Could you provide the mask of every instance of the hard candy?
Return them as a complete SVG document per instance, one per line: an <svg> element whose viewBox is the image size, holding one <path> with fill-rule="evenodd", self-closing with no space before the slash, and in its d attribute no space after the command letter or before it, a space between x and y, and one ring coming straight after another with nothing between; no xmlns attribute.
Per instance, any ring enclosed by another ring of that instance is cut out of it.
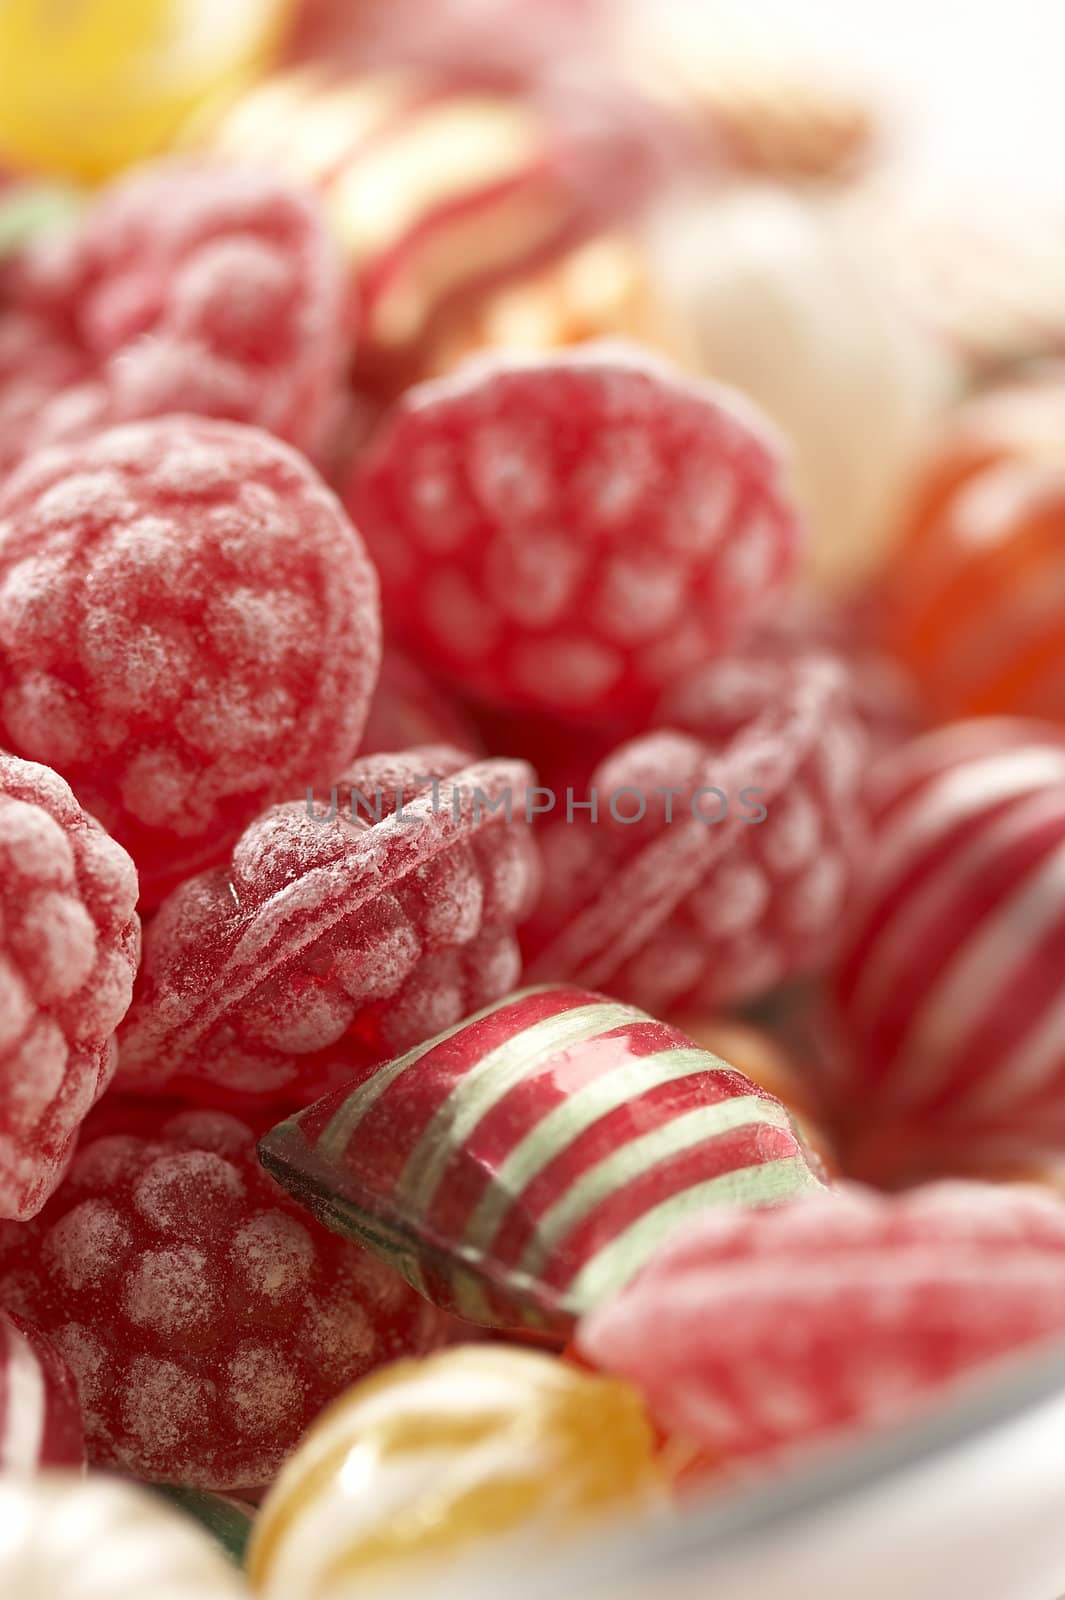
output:
<svg viewBox="0 0 1065 1600"><path fill-rule="evenodd" d="M81 1467L85 1458L84 1435L75 1380L65 1360L43 1334L24 1319L0 1310L0 1473L35 1472L47 1467Z"/></svg>
<svg viewBox="0 0 1065 1600"><path fill-rule="evenodd" d="M260 1157L280 1182L330 1226L367 1241L433 1301L481 1324L567 1330L573 1318L626 1283L682 1220L707 1207L771 1206L820 1184L789 1114L773 1097L680 1033L625 1005L576 989L546 988L519 991L394 1061L363 1071L351 1084L274 1129L260 1143Z"/></svg>
<svg viewBox="0 0 1065 1600"><path fill-rule="evenodd" d="M405 1362L349 1391L316 1423L269 1492L256 1525L249 1556L249 1576L264 1600L338 1600L371 1585L438 1577L442 1560L450 1573L497 1544L512 1552L564 1538L607 1513L645 1518L665 1505L666 1479L654 1462L654 1439L635 1392L623 1383L591 1375L550 1356L499 1346L476 1345L452 1349L420 1362Z"/></svg>

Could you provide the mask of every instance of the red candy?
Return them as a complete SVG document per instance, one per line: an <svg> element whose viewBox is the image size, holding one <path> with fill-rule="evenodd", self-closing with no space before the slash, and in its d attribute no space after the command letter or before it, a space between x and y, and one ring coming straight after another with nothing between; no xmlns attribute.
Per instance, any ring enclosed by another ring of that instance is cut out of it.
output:
<svg viewBox="0 0 1065 1600"><path fill-rule="evenodd" d="M0 1302L24 1313L54 1339L79 1381L90 1461L144 1478L218 1489L252 1488L269 1480L310 1421L333 1396L383 1361L428 1349L442 1340L444 1321L372 1256L317 1227L289 1202L256 1162L253 1129L223 1112L196 1110L163 1119L153 1137L126 1130L143 1126L138 1107L116 1101L101 1107L100 1121L83 1142L61 1189L35 1222L0 1228Z"/></svg>
<svg viewBox="0 0 1065 1600"><path fill-rule="evenodd" d="M140 948L136 872L127 855L77 803L68 786L50 769L0 753L0 1217L26 1218L38 1211L60 1180L81 1121L111 1080L117 1057L113 1034L129 1005Z"/></svg>
<svg viewBox="0 0 1065 1600"><path fill-rule="evenodd" d="M592 1364L641 1386L657 1423L721 1459L758 1457L841 1432L893 1424L932 1400L937 1391L997 1357L1065 1331L1065 1208L1058 1199L1033 1189L947 1182L891 1198L856 1189L800 1198L777 1210L717 1212L686 1228L617 1298L585 1319L578 1333L578 1350Z"/></svg>
<svg viewBox="0 0 1065 1600"><path fill-rule="evenodd" d="M8 275L10 306L0 317L0 468L13 466L24 453L48 443L79 437L91 428L178 411L223 417L264 427L314 455L325 446L338 402L343 347L340 276L336 250L312 201L267 174L174 163L140 171L104 193L69 238L36 246Z"/></svg>
<svg viewBox="0 0 1065 1600"><path fill-rule="evenodd" d="M838 1118L847 1124L851 1169L878 1180L994 1159L1007 1162L1065 1148L1065 1023L1060 995L1065 962L1065 910L1060 893L1065 855L1065 736L1054 726L1016 719L975 719L935 731L887 756L873 774L872 843L835 973L835 998L846 1033L846 1071L835 1087Z"/></svg>
<svg viewBox="0 0 1065 1600"><path fill-rule="evenodd" d="M122 1071L130 1088L184 1091L298 1103L333 1088L360 1067L403 1051L508 991L521 971L513 925L525 914L538 883L536 851L522 819L530 771L522 762L488 761L470 765L459 751L438 747L362 759L342 776L326 802L291 801L264 814L238 840L230 865L184 883L163 905L149 929L136 998L122 1036Z"/></svg>
<svg viewBox="0 0 1065 1600"><path fill-rule="evenodd" d="M26 1320L0 1311L0 1474L16 1471L33 1472L46 1467L80 1467L85 1461L84 1437L75 1381L69 1367L49 1341Z"/></svg>
<svg viewBox="0 0 1065 1600"><path fill-rule="evenodd" d="M188 874L220 858L244 825L269 802L340 768L358 748L378 666L379 628L375 577L360 540L331 493L294 451L255 429L195 417L167 417L110 431L36 455L0 489L0 744L54 766L135 859L148 905Z"/></svg>
<svg viewBox="0 0 1065 1600"><path fill-rule="evenodd" d="M792 565L797 534L794 515L780 484L777 450L738 396L682 378L635 349L604 344L523 363L482 358L454 377L422 384L402 398L366 454L349 501L379 567L386 610L409 648L463 689L491 701L579 720L621 718L634 727L678 676L720 652L770 604Z"/></svg>
<svg viewBox="0 0 1065 1600"><path fill-rule="evenodd" d="M456 702L445 694L410 658L393 648L386 648L382 656L380 673L361 742L360 756L435 744L448 744L464 750L478 750L480 742L469 720Z"/></svg>
<svg viewBox="0 0 1065 1600"><path fill-rule="evenodd" d="M669 707L674 728L623 744L599 764L590 781L599 811L595 822L586 808L566 820L561 796L555 818L536 831L544 861L544 893L524 936L531 978L596 985L657 1013L696 1007L709 1010L751 998L826 961L864 834L860 792L863 739L838 665L827 657L742 656L712 667L677 690Z"/></svg>

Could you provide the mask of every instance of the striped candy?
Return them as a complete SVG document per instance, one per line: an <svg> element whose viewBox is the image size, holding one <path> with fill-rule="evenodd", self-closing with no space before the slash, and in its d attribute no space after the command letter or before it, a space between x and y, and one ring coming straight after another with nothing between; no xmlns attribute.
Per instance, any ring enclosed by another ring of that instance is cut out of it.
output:
<svg viewBox="0 0 1065 1600"><path fill-rule="evenodd" d="M839 961L834 991L850 1047L839 1099L851 1117L852 1167L873 1178L947 1165L970 1168L976 1158L1017 1159L1065 1145L1065 737L1054 727L1013 719L983 719L936 730L893 753L878 768L873 813L874 840L862 894Z"/></svg>
<svg viewBox="0 0 1065 1600"><path fill-rule="evenodd" d="M75 1381L64 1360L41 1333L24 1319L0 1311L0 1472L34 1472L44 1466L80 1466L85 1460L83 1432Z"/></svg>
<svg viewBox="0 0 1065 1600"><path fill-rule="evenodd" d="M720 1205L768 1206L820 1185L786 1108L778 1100L676 1030L630 1007L580 989L541 986L516 993L361 1078L274 1129L260 1144L260 1157L273 1175L324 1221L384 1254L421 1294L472 1321L492 1326L525 1325L565 1333L574 1318L626 1284L679 1222Z"/></svg>

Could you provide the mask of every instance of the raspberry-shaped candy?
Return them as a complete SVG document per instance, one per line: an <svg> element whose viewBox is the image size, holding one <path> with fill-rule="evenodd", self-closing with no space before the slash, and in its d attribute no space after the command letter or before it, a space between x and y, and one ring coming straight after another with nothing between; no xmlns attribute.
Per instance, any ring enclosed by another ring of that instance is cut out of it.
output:
<svg viewBox="0 0 1065 1600"><path fill-rule="evenodd" d="M223 1112L191 1109L161 1118L153 1135L142 1133L141 1107L108 1100L83 1140L62 1187L34 1222L0 1229L0 1302L31 1318L57 1345L78 1379L90 1461L147 1479L210 1488L249 1488L267 1482L312 1419L333 1396L379 1363L430 1348L442 1339L444 1320L377 1259L320 1228L290 1203L256 1161L253 1128Z"/></svg>
<svg viewBox="0 0 1065 1600"><path fill-rule="evenodd" d="M642 1387L655 1421L722 1459L762 1457L821 1437L891 1424L935 1401L936 1395L994 1359L1065 1332L1065 1208L1059 1198L1032 1188L958 1182L932 1185L893 1198L855 1188L803 1197L772 1211L715 1211L683 1230L621 1295L586 1318L578 1332L578 1349L593 1365Z"/></svg>
<svg viewBox="0 0 1065 1600"><path fill-rule="evenodd" d="M148 932L140 983L122 1040L122 1071L130 1088L230 1096L257 1098L298 1105L337 1086L359 1068L402 1052L507 992L521 973L514 926L526 913L538 885L537 856L523 816L530 770L521 762L487 761L474 764L447 746L360 759L332 788L328 801L295 800L264 813L238 840L230 864L184 883L161 907Z"/></svg>
<svg viewBox="0 0 1065 1600"><path fill-rule="evenodd" d="M66 783L49 769L0 753L0 1217L27 1218L39 1210L60 1179L81 1122L113 1077L117 1056L113 1033L129 1006L140 949L140 924L136 912L137 876L129 857L78 804Z"/></svg>
<svg viewBox="0 0 1065 1600"><path fill-rule="evenodd" d="M361 741L360 756L436 744L448 744L470 752L481 748L478 737L460 705L432 681L412 659L394 648L386 647L382 656L379 677Z"/></svg>
<svg viewBox="0 0 1065 1600"><path fill-rule="evenodd" d="M400 400L358 468L349 501L379 567L386 609L411 650L462 688L489 701L581 720L620 718L633 728L677 677L719 653L770 604L792 566L797 534L795 516L781 485L777 446L736 394L688 381L633 348L605 344L522 362L482 357L456 376L419 385Z"/></svg>
<svg viewBox="0 0 1065 1600"><path fill-rule="evenodd" d="M360 539L331 493L296 453L258 430L202 418L168 417L109 431L37 454L0 489L0 743L59 769L83 802L135 858L146 903L154 902L173 883L221 856L243 826L270 801L336 771L357 749L375 680L380 646L376 580Z"/></svg>
<svg viewBox="0 0 1065 1600"><path fill-rule="evenodd" d="M537 832L544 863L544 893L525 935L530 978L567 980L604 989L660 1015L687 1007L708 1010L754 998L784 980L816 969L829 955L865 831L860 795L864 741L839 664L824 656L768 654L731 658L688 680L668 702L670 728L622 744L598 764L587 790L571 797L549 792L542 809L553 814Z"/></svg>
<svg viewBox="0 0 1065 1600"><path fill-rule="evenodd" d="M76 1384L69 1367L48 1339L23 1318L0 1311L0 1476L13 1471L34 1472L44 1467L81 1467L85 1458L84 1438Z"/></svg>
<svg viewBox="0 0 1065 1600"><path fill-rule="evenodd" d="M171 163L139 171L102 194L77 228L60 242L44 239L9 273L12 305L0 319L0 350L14 342L29 343L25 368L3 362L0 413L11 423L0 446L0 469L44 444L83 436L87 429L173 412L199 413L259 425L313 455L323 448L336 415L343 349L339 259L316 205L302 193L266 173Z"/></svg>

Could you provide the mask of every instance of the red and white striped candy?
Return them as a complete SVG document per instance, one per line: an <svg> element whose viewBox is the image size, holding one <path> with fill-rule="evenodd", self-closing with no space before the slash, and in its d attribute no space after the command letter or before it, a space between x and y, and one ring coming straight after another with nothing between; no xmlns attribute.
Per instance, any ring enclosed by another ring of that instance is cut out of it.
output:
<svg viewBox="0 0 1065 1600"><path fill-rule="evenodd" d="M970 1163L978 1150L1006 1158L1065 1146L1065 736L1051 726L1008 718L959 722L914 741L887 757L878 770L873 801L873 841L858 906L838 963L834 990L849 1042L849 1082L841 1086L842 1103L852 1122L856 1163L863 1175L884 1177L914 1168Z"/></svg>
<svg viewBox="0 0 1065 1600"><path fill-rule="evenodd" d="M22 1318L0 1311L0 1473L14 1471L33 1472L45 1466L81 1466L85 1459L83 1431L75 1381L65 1361L41 1333Z"/></svg>
<svg viewBox="0 0 1065 1600"><path fill-rule="evenodd" d="M386 1255L420 1293L474 1322L504 1326L525 1323L566 1332L574 1318L627 1283L680 1222L722 1206L761 1207L821 1186L787 1110L778 1100L678 1031L626 1005L584 990L548 987L517 992L388 1064L370 1071L271 1132L260 1144L260 1156L273 1175L330 1225Z"/></svg>

